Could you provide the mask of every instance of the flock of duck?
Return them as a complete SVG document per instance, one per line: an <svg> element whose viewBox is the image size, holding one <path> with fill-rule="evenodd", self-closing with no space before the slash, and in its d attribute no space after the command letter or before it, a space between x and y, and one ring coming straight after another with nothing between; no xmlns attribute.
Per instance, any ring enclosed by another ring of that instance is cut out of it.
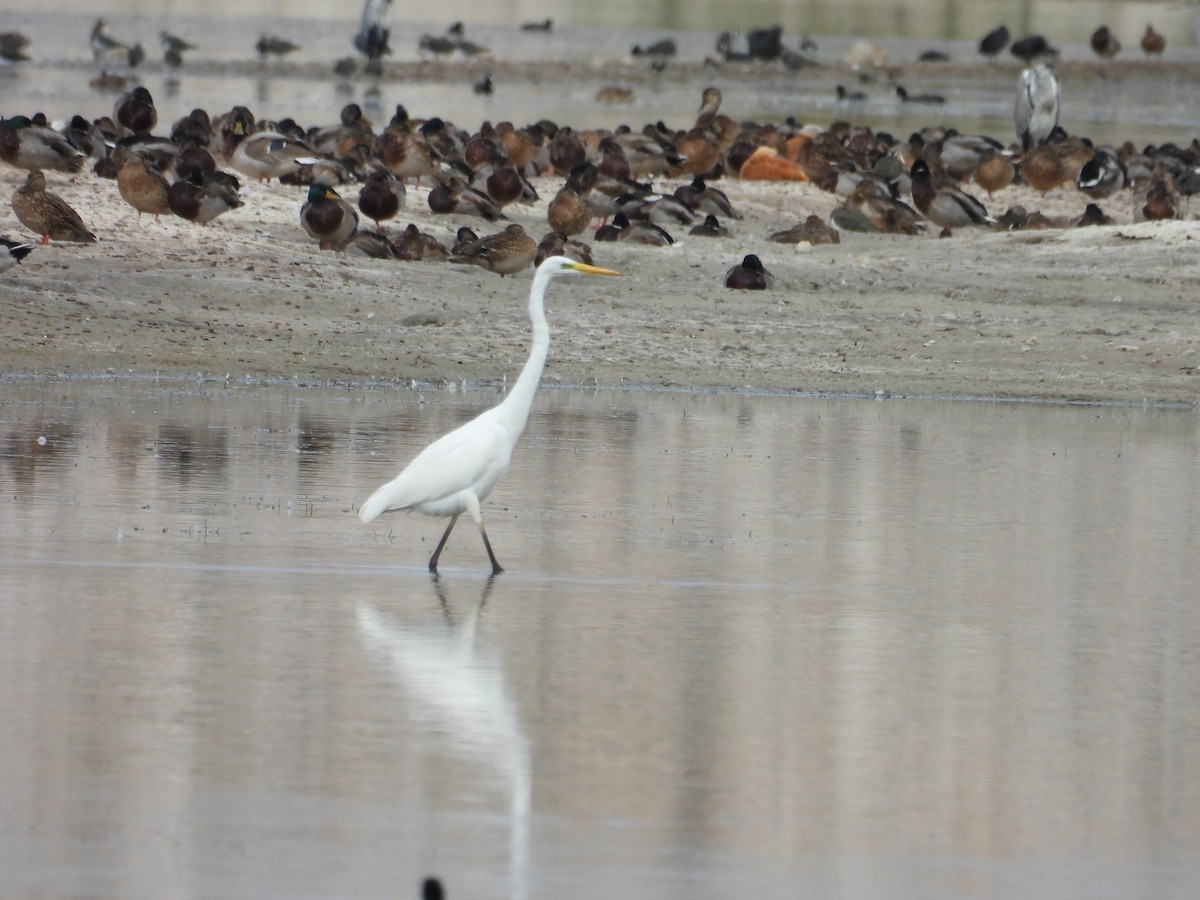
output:
<svg viewBox="0 0 1200 900"><path fill-rule="evenodd" d="M504 121L469 132L439 118L412 119L403 106L378 130L356 103L346 104L336 123L306 127L292 119L262 121L243 105L213 116L199 108L173 123L164 136L151 93L141 85L119 96L111 116L89 119L79 115L57 129L38 114L0 120L0 159L28 173L10 201L17 219L43 242L97 240L78 212L47 187L45 171L82 172L115 180L121 199L140 214L173 215L201 225L242 207L239 177L308 187L297 214L299 227L323 249L398 260L440 260L475 265L502 276L518 273L555 254L591 263L591 239L669 247L681 228L694 237L721 239L741 214L716 183L721 179L807 181L840 199L828 222L815 215L763 239L783 243L838 243L843 232L923 233L931 226L945 236L963 227L1024 228L1101 225L1113 221L1098 205L1129 189L1135 219L1178 218L1182 197L1200 190L1200 141L1186 146L1097 146L1084 137L1066 134L1057 124L1061 92L1053 65L1054 48L1032 35L1011 48L1029 64L1019 78L1014 109L1015 144L934 125L904 139L843 121L820 129L793 121L754 124L724 114L719 89L704 89L694 122L680 130L655 122L641 128L579 129L545 120L522 127ZM1045 194L1065 186L1079 193L1083 207L1077 216L1061 222L1015 205L995 216L965 186L970 181L990 198L1019 182ZM412 223L389 237L385 228L406 208L409 181L430 183L425 202L431 215L452 217L460 227L450 247ZM510 204L539 204L550 172L564 177L545 204L547 228L539 239L508 219ZM724 274L728 288L768 289L775 281L755 254ZM110 39L99 20L90 37L96 57L132 52L129 45ZM0 272L26 259L33 245L4 238ZM992 57L1009 44L1008 30L1001 27L980 40L979 53ZM1102 26L1091 39L1098 55L1111 56L1120 47L1113 33ZM777 28L750 40L750 59L781 45ZM363 53L386 45L387 34L373 36L364 22ZM164 53L182 54L190 44L163 32ZM1142 41L1147 53L1163 51L1151 27ZM735 53L724 34L725 54Z"/></svg>

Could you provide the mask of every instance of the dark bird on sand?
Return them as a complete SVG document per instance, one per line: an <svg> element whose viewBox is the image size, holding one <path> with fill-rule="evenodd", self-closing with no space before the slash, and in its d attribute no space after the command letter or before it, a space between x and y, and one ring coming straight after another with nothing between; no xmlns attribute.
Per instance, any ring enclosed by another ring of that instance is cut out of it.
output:
<svg viewBox="0 0 1200 900"><path fill-rule="evenodd" d="M765 290L774 286L774 276L765 269L760 259L754 253L745 256L740 264L729 269L725 276L725 286L731 289L754 290Z"/></svg>

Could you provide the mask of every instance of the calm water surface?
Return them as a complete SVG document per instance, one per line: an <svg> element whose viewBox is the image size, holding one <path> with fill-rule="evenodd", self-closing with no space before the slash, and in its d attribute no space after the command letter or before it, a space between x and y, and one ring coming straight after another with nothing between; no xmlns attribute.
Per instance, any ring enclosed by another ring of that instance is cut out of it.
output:
<svg viewBox="0 0 1200 900"><path fill-rule="evenodd" d="M0 897L414 897L423 875L440 873L453 897L1195 898L1200 887L1200 615L1196 600L1200 428L1194 411L972 403L545 391L508 474L484 508L505 573L492 581L476 530L464 522L449 542L439 581L424 571L441 523L397 515L361 526L356 506L426 442L497 399L492 392L6 383L0 408L0 759Z"/></svg>

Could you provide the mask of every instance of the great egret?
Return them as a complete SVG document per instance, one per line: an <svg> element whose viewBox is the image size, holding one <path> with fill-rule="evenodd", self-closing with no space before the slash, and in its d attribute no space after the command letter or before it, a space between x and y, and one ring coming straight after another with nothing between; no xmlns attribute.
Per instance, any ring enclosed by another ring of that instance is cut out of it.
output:
<svg viewBox="0 0 1200 900"><path fill-rule="evenodd" d="M505 400L429 445L392 481L378 488L360 508L359 519L368 524L381 514L393 510L416 511L436 517L452 517L429 562L428 569L436 573L439 557L458 518L467 511L479 529L495 575L503 571L493 552L481 517L480 502L487 497L507 469L516 443L527 422L549 348L549 328L544 309L544 295L549 282L558 276L572 274L619 275L614 271L581 263L561 255L547 258L535 271L529 299L529 312L532 328L532 344L529 357Z"/></svg>

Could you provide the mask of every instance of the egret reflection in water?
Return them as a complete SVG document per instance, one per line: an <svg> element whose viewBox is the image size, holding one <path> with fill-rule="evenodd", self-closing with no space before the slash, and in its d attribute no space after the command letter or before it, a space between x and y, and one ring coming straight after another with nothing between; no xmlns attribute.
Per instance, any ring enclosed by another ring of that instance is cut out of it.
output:
<svg viewBox="0 0 1200 900"><path fill-rule="evenodd" d="M510 873L514 897L526 896L531 794L531 754L515 703L505 687L500 664L476 646L480 618L494 583L494 575L485 582L478 604L460 621L456 621L445 587L436 575L431 579L444 616L441 624L406 625L384 616L373 604L362 600L356 608L360 634L367 652L377 655L387 666L404 693L417 704L411 714L429 725L430 747L448 739L452 751L486 762L501 780L509 798L510 832Z"/></svg>

